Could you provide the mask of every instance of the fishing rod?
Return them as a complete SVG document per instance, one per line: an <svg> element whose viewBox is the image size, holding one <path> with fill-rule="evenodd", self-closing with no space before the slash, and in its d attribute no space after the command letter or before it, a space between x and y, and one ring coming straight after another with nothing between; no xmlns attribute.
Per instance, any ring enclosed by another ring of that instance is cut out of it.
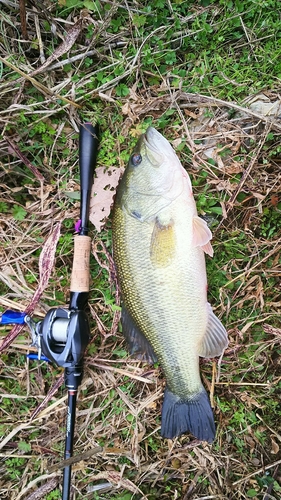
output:
<svg viewBox="0 0 281 500"><path fill-rule="evenodd" d="M90 262L91 239L88 235L89 230L88 226L89 216L90 199L98 147L98 125L94 126L90 123L85 123L80 126L79 137L80 194L80 219L75 227L78 234L74 235L74 253L71 279L69 308L54 308L50 309L43 320L36 323L26 314L13 311L7 311L0 317L0 324L27 324L31 330L32 340L32 345L38 349L38 359L52 361L57 365L64 368L64 375L65 385L68 391L65 446L64 459L69 459L73 453L73 447L75 423L77 392L83 376L83 356L90 339L90 328L88 318L85 310L87 306L89 294ZM71 464L63 468L62 500L69 500L70 496L71 474Z"/></svg>

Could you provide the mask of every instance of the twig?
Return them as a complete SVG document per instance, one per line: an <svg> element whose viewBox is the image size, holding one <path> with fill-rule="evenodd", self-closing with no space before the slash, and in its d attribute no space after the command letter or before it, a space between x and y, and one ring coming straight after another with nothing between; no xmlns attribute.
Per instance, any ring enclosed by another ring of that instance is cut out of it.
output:
<svg viewBox="0 0 281 500"><path fill-rule="evenodd" d="M26 0L19 0L20 19L21 27L22 34L24 39L28 39L27 29L26 18Z"/></svg>
<svg viewBox="0 0 281 500"><path fill-rule="evenodd" d="M18 73L27 80L42 93L46 95L50 96L56 99L60 99L61 100L69 105L72 105L78 108L81 108L81 106L75 102L59 94L54 94L50 89L39 82L34 78L21 70L13 64L4 58L0 56L0 61L11 69L17 73Z"/></svg>
<svg viewBox="0 0 281 500"><path fill-rule="evenodd" d="M3 137L14 152L17 157L32 171L35 176L41 183L45 180L43 176L38 170L28 159L20 150L13 140L6 136Z"/></svg>
<svg viewBox="0 0 281 500"><path fill-rule="evenodd" d="M167 32L168 28L164 26L160 26L147 35L141 44L131 64L130 65L130 70L132 71L134 68L136 63L139 58L143 47L149 38L150 38L155 35L155 33L163 29Z"/></svg>
<svg viewBox="0 0 281 500"><path fill-rule="evenodd" d="M52 473L67 466L72 465L81 461L83 461L99 453L130 456L131 452L129 450L113 447L108 447L106 448L98 446L86 451L81 454L74 456L66 460L64 460L48 468L48 473Z"/></svg>
<svg viewBox="0 0 281 500"><path fill-rule="evenodd" d="M81 454L77 455L65 460L61 461L58 463L48 468L48 471L50 474L59 470L63 468L74 464L87 459L91 457L96 454L104 452L104 448L99 446L94 448L93 448Z"/></svg>
<svg viewBox="0 0 281 500"><path fill-rule="evenodd" d="M215 381L216 377L216 363L217 362L213 361L212 366L212 378L210 390L210 397L211 407L213 408L215 407L214 400Z"/></svg>
<svg viewBox="0 0 281 500"><path fill-rule="evenodd" d="M116 367L113 367L94 362L92 359L90 362L89 360L89 365L91 365L101 369L112 371L120 374L124 376L127 376L133 379L150 384L154 384L154 381L145 378L134 374L129 371L120 369Z"/></svg>
<svg viewBox="0 0 281 500"><path fill-rule="evenodd" d="M39 19L38 15L35 14L34 18L36 31L38 41L40 56L41 63L42 65L45 63L46 59L44 53L44 48L42 40L40 26Z"/></svg>
<svg viewBox="0 0 281 500"><path fill-rule="evenodd" d="M47 68L45 68L42 72L46 70L47 69L50 71L65 66L66 64L70 64L78 61L85 58L85 57L89 57L95 55L100 55L100 53L97 49L93 49L86 52L80 53L76 55L57 62L57 63L53 64ZM122 42L120 41L105 47L104 46L104 50L112 48L123 47L128 44L126 43L128 42ZM120 60L118 60L113 65L120 64ZM93 74L97 73L101 70L99 68L97 71L92 73ZM105 70L105 68L102 69Z"/></svg>
<svg viewBox="0 0 281 500"><path fill-rule="evenodd" d="M61 386L63 384L64 380L64 374L62 374L56 382L51 388L48 392L48 393L44 399L37 407L33 412L30 418L31 421L35 419L36 417L43 409L51 399L53 396Z"/></svg>
<svg viewBox="0 0 281 500"><path fill-rule="evenodd" d="M271 384L269 383L258 383L240 382L216 382L216 385L234 386L252 386L267 387L271 388Z"/></svg>
<svg viewBox="0 0 281 500"><path fill-rule="evenodd" d="M270 125L267 125L266 129L264 132L263 138L261 139L253 157L252 157L250 162L248 166L242 176L236 190L234 192L229 200L227 204L228 206L226 210L226 213L232 208L235 201L240 191L251 171L259 156L261 150L264 145L265 141L266 141L267 135L270 129Z"/></svg>
<svg viewBox="0 0 281 500"><path fill-rule="evenodd" d="M265 257L264 257L250 268L245 271L241 273L231 280L227 282L224 286L225 287L229 286L229 285L247 275L251 273L256 267L260 266L261 263L264 262L273 255L276 251L280 249L280 246L281 238L279 238L276 243L273 249L266 254Z"/></svg>
<svg viewBox="0 0 281 500"><path fill-rule="evenodd" d="M263 424L277 437L277 438L281 443L281 435L279 434L269 426L266 423L259 414L256 414L256 415Z"/></svg>
<svg viewBox="0 0 281 500"><path fill-rule="evenodd" d="M21 491L18 495L15 500L19 500L31 489L35 487L39 482L47 480L45 479L50 479L50 481L49 481L39 488L25 499L26 500L39 500L44 497L45 497L46 494L50 492L56 487L58 483L58 479L55 477L56 475L45 474L43 475L38 477L33 480L23 489Z"/></svg>
<svg viewBox="0 0 281 500"><path fill-rule="evenodd" d="M248 44L250 47L251 52L257 62L257 58L254 51L252 47L252 41L251 41L244 23L243 20L242 16L240 14L239 18L245 34L248 42Z"/></svg>
<svg viewBox="0 0 281 500"><path fill-rule="evenodd" d="M204 101L210 103L208 102L215 104L219 106L227 107L231 109L234 109L242 113L244 113L254 117L261 121L272 125L275 129L281 130L281 124L280 124L273 120L270 120L268 117L255 112L248 108L242 107L235 103L231 102L225 101L221 99L201 94L196 94L181 92L179 92L179 98L185 100L189 100L192 102Z"/></svg>
<svg viewBox="0 0 281 500"><path fill-rule="evenodd" d="M232 487L233 487L246 481L250 478L261 473L264 473L265 471L277 466L281 464L281 459L269 465L262 467L242 478L232 483Z"/></svg>
<svg viewBox="0 0 281 500"><path fill-rule="evenodd" d="M266 500L275 499L275 497L271 496L272 488L273 490L274 483L272 482L268 487L266 491L266 493L263 498L263 500ZM272 477L274 480L278 477L279 467L281 466L277 465L274 472L273 472Z"/></svg>

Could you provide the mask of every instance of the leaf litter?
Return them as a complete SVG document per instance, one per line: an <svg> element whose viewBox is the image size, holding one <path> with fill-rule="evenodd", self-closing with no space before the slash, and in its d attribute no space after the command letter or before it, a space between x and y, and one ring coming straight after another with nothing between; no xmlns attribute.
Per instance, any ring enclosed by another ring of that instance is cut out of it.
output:
<svg viewBox="0 0 281 500"><path fill-rule="evenodd" d="M79 120L75 111L87 99L100 98L107 127L118 143L118 132L111 118L118 108L120 130L128 142L121 145L121 154L127 148L131 137L136 139L144 129L147 116L156 124L168 111L173 113L163 129L192 175L196 198L200 199L206 185L209 199L215 198L222 214L213 226L215 253L223 256L208 267L211 278L210 292L229 330L230 345L221 363L219 382L209 380L210 362L202 359L202 371L207 386L214 389L214 410L218 427L217 440L213 447L184 436L173 441L163 441L159 436L161 404L164 383L159 367L145 365L127 356L124 341L118 325L120 302L110 252L110 212L121 169L100 160L93 189L91 213L93 245L92 280L90 307L92 322L92 341L85 359L85 376L79 392L77 412L75 454L83 459L73 469L73 498L87 498L99 483L111 489L99 490L102 498L119 498L128 491L132 498L195 499L223 498L242 500L252 497L278 500L280 489L269 489L275 482L280 485L280 343L280 260L281 242L280 223L270 235L270 225L280 212L280 125L278 89L249 97L241 104L197 93L185 92L173 87L168 77L158 86L140 85L141 65L136 57L128 62L132 65L116 79L101 84L99 89L79 96L79 91L95 70L90 67L87 74L75 84L61 68L68 64L81 64L92 49L99 63L107 59L107 64L115 64L112 43L123 43L122 49L129 43L120 30L116 37L107 31L118 5L110 6L104 23L93 19L97 37L88 46L76 14L70 14L66 24L61 18L54 19L47 8L28 11L27 33L34 30L33 19L39 18L38 41L49 44L44 28L46 18L62 41L39 69L38 60L24 51L20 42L13 49L19 57L11 62L8 57L13 27L15 12L7 1L3 25L5 47L1 61L14 76L12 87L6 71L1 84L2 96L0 114L1 127L10 128L1 141L1 201L7 208L1 214L1 307L25 310L36 297L36 315L42 318L51 305L67 305L72 256L66 240L66 222L79 217L79 204L65 199L63 190L73 192L74 166ZM2 426L5 437L2 443L0 495L4 500L43 498L57 484L61 484L61 470L46 475L48 469L59 464L63 454L66 396L62 386L62 373L54 367L24 361L23 356L31 347L27 331L13 340L1 359ZM45 157L53 157L52 164L39 162L36 173L38 180L44 179L41 190L30 181L30 170L39 160L24 149L35 122L18 129L17 122L23 111L29 116L39 111L38 123L63 114L66 121L67 148L59 143L57 148L41 139ZM39 252L45 240L56 231L59 224L62 236L49 249L47 266L39 264ZM116 85L128 77L129 96L120 98L115 93ZM25 220L15 220L10 209L17 202L26 212ZM35 104L30 102L29 89L37 89L39 97ZM17 158L8 148L5 136L17 147ZM18 445L26 440L32 449L28 454ZM89 452L97 446L105 450L92 456ZM203 170L207 173L204 184L199 180ZM11 469L20 469L22 474L14 476ZM1 327L1 338L10 333ZM19 179L30 182L19 187ZM64 35L67 23L69 38Z"/></svg>

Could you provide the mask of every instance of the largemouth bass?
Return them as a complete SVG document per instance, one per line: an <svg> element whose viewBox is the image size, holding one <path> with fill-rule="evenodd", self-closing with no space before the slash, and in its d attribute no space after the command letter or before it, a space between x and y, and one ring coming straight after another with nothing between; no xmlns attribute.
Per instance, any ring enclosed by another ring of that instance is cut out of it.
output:
<svg viewBox="0 0 281 500"><path fill-rule="evenodd" d="M173 438L189 431L198 439L212 442L215 436L214 419L208 396L201 382L199 367L199 357L218 357L228 345L226 330L213 312L207 300L207 281L204 252L212 256L211 232L204 220L198 216L190 179L169 142L153 128L149 127L145 134L140 137L118 188L113 213L113 254L123 303L121 319L123 332L132 353L140 354L147 361L159 361L166 379L166 386L162 408L161 433L163 437Z"/></svg>

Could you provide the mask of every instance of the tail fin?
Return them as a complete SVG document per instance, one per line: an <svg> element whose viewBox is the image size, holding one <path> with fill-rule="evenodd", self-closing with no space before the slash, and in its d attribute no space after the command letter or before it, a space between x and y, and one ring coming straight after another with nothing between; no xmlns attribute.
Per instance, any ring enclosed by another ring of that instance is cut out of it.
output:
<svg viewBox="0 0 281 500"><path fill-rule="evenodd" d="M162 418L161 433L162 437L170 438L171 439L186 432L190 432L198 439L204 441L212 442L215 437L215 426L213 413L208 396L204 388L200 392L189 399L182 399L167 388L165 389L162 411Z"/></svg>

